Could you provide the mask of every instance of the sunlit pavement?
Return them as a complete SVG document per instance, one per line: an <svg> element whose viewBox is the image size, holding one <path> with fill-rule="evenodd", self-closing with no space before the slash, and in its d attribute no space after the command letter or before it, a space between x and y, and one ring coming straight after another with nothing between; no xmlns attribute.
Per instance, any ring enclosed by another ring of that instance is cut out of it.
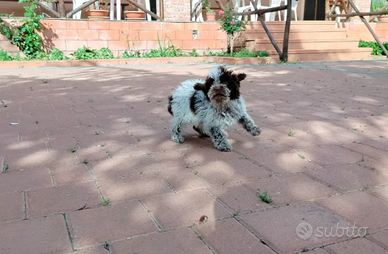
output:
<svg viewBox="0 0 388 254"><path fill-rule="evenodd" d="M0 254L71 253L167 253L242 253L292 253L305 252L317 254L330 253L388 253L388 60L339 63L302 63L285 65L229 66L234 70L248 74L240 87L249 113L262 130L261 136L252 137L239 125L227 130L234 150L229 153L218 152L208 139L200 139L190 126L185 129L185 144L171 142L169 124L171 117L167 111L167 98L180 82L187 79L204 78L213 64L186 64L69 68L0 69L0 195Z"/></svg>

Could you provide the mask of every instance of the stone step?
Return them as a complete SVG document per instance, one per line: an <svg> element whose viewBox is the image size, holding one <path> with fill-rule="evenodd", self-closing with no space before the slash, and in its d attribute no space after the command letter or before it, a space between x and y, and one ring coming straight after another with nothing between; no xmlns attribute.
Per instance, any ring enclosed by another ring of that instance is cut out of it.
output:
<svg viewBox="0 0 388 254"><path fill-rule="evenodd" d="M371 49L358 48L356 49L332 49L328 50L316 49L312 50L296 49L289 49L289 55L288 60L291 62L303 62L326 61L340 61L361 60L365 60L370 57ZM277 54L276 50L267 50L271 57Z"/></svg>
<svg viewBox="0 0 388 254"><path fill-rule="evenodd" d="M309 40L332 39L347 38L347 32L348 31L340 29L342 30L324 31L291 31L289 35L290 40ZM249 41L259 39L263 39L268 38L267 34L263 31L258 30L254 30L254 32L250 32L246 31L245 36L246 40ZM282 30L277 30L273 31L270 31L272 36L275 40L283 39L284 35L284 31Z"/></svg>
<svg viewBox="0 0 388 254"><path fill-rule="evenodd" d="M344 30L346 29L344 25L340 24L340 25L336 24L336 22L329 22L323 21L325 22L312 21L314 22L308 21L299 21L297 22L293 21L290 27L291 31L310 31L331 30ZM284 31L285 26L285 22L273 21L267 21L269 22L265 22L265 23L269 30L280 30ZM253 30L263 30L263 27L260 22L250 22L246 27L246 31L249 32Z"/></svg>
<svg viewBox="0 0 388 254"><path fill-rule="evenodd" d="M349 39L345 40L341 39L319 39L315 40L310 40L306 41L300 40L289 40L289 49L328 49L326 50L335 49L354 49L358 48L359 41L355 39ZM269 39L259 39L252 41L246 41L246 48L250 51L257 51L270 50L275 49ZM283 47L283 40L276 41L277 45L281 48Z"/></svg>

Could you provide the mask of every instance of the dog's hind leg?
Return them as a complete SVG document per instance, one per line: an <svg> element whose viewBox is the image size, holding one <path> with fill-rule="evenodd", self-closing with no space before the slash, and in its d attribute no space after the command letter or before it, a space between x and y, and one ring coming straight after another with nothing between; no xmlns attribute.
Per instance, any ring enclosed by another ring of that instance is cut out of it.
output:
<svg viewBox="0 0 388 254"><path fill-rule="evenodd" d="M261 132L260 128L256 126L252 119L251 118L248 114L244 114L239 120L239 123L250 133L254 136L256 136L260 134Z"/></svg>
<svg viewBox="0 0 388 254"><path fill-rule="evenodd" d="M223 130L218 127L211 127L210 129L210 133L213 143L218 150L228 152L232 150L232 147L228 142L226 138L226 135Z"/></svg>
<svg viewBox="0 0 388 254"><path fill-rule="evenodd" d="M201 126L199 125L197 128L194 124L193 129L200 134L200 137L206 138L204 137L209 137L209 135L205 133L204 132Z"/></svg>
<svg viewBox="0 0 388 254"><path fill-rule="evenodd" d="M178 143L183 143L184 141L184 139L181 134L181 130L183 126L182 127L182 122L178 119L174 117L171 122L171 132L172 130L171 139L174 141Z"/></svg>

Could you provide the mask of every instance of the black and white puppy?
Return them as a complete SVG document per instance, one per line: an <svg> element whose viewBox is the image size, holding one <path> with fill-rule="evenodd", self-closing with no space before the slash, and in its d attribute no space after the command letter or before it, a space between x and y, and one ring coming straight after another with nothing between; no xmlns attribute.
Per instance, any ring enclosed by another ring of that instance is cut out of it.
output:
<svg viewBox="0 0 388 254"><path fill-rule="evenodd" d="M254 123L252 119L246 111L245 103L243 98L240 94L240 82L246 78L246 74L242 73L236 74L229 70L220 66L210 70L206 80L197 79L184 81L174 92L169 98L168 110L173 117L171 124L172 135L171 139L179 143L183 143L184 139L181 134L181 130L185 125L192 124L195 131L204 136L210 136L216 148L222 151L231 151L232 147L227 140L227 134L225 130L227 126L230 126L238 122L250 133L255 136L260 134L260 130Z"/></svg>

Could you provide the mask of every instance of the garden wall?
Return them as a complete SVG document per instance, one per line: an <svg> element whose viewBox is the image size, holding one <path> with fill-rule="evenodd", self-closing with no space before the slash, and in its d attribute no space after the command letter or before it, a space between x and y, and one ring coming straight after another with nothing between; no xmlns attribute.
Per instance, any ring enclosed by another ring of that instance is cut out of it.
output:
<svg viewBox="0 0 388 254"><path fill-rule="evenodd" d="M159 49L158 38L163 45L167 47L169 41L176 47L185 51L190 51L194 49L201 51L206 50L218 51L226 48L226 34L219 29L219 23L171 22L146 22L106 21L74 20L72 19L67 20L51 19L42 21L44 43L45 47L55 47L68 54L84 46L94 49L99 49L103 47L108 47L115 55L120 54L125 50L129 48L132 50L148 50ZM17 52L18 48L11 44L4 36L0 35L0 48L10 52Z"/></svg>

